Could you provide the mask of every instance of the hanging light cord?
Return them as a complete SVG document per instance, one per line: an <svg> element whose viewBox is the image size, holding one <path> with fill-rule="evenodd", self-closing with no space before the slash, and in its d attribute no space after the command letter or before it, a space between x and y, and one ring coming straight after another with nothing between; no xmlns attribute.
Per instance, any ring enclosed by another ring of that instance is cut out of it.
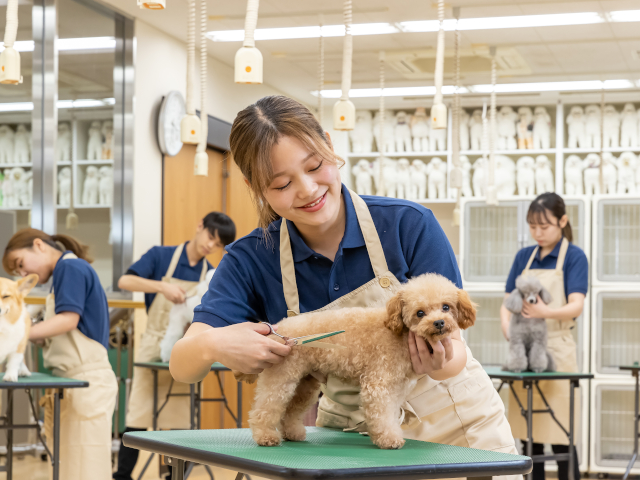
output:
<svg viewBox="0 0 640 480"><path fill-rule="evenodd" d="M496 125L496 93L497 73L497 69L495 57L495 47L491 47L491 79L492 87L490 105L490 118L489 141L489 158L488 181L488 188L491 192L495 190L495 147ZM488 199L493 201L495 199Z"/></svg>
<svg viewBox="0 0 640 480"><path fill-rule="evenodd" d="M196 7L195 0L189 0L188 5L188 19L187 42L187 74L186 97L186 113L189 115L195 115L196 111L195 100L193 93L194 87L195 63L196 15Z"/></svg>
<svg viewBox="0 0 640 480"><path fill-rule="evenodd" d="M18 0L8 0L7 6L6 19L6 25L4 39L4 47L6 48L13 47L16 39L18 26Z"/></svg>
<svg viewBox="0 0 640 480"><path fill-rule="evenodd" d="M351 31L352 19L352 0L344 0L344 13L345 35L343 49L342 85L342 91L341 100L348 100L352 77L351 72L353 48L353 40Z"/></svg>
<svg viewBox="0 0 640 480"><path fill-rule="evenodd" d="M200 142L198 143L196 151L199 152L205 152L207 143L208 131L208 117L206 111L206 94L207 72L207 45L206 41L207 25L207 11L206 0L201 0L200 5L201 22L200 41L200 81L201 107L200 111L201 117L201 123L202 137Z"/></svg>
<svg viewBox="0 0 640 480"><path fill-rule="evenodd" d="M438 5L438 12L439 28L437 40L436 67L435 65L435 83L436 91L434 99L434 104L441 104L443 101L442 90L444 63L444 49L445 41L444 22L445 4L444 0L439 0Z"/></svg>
<svg viewBox="0 0 640 480"><path fill-rule="evenodd" d="M377 195L384 196L385 192L383 181L383 169L384 147L384 135L385 113L385 102L384 98L385 78L385 54L382 50L379 55L379 73L380 87L379 110L379 130L380 128L378 151L379 149L378 172L378 176L377 183L378 187Z"/></svg>
<svg viewBox="0 0 640 480"><path fill-rule="evenodd" d="M450 187L456 189L456 204L454 209L453 224L455 226L459 225L460 208L462 193L463 173L460 158L460 127L461 109L460 86L460 42L461 36L458 28L459 20L459 7L454 7L454 15L456 19L456 26L454 40L455 62L455 88L452 124L453 124L452 133L453 137L452 156L453 169L451 173Z"/></svg>
<svg viewBox="0 0 640 480"><path fill-rule="evenodd" d="M254 33L257 25L259 5L259 0L248 0L245 21L245 35L243 45L245 47L255 47L255 42Z"/></svg>
<svg viewBox="0 0 640 480"><path fill-rule="evenodd" d="M600 190L602 194L606 193L605 191L604 176L604 119L605 97L605 91L603 87L601 95L600 120L600 131L601 142L600 155L599 176Z"/></svg>
<svg viewBox="0 0 640 480"><path fill-rule="evenodd" d="M321 126L323 122L323 100L322 91L324 87L325 61L324 57L325 55L324 37L322 31L323 22L321 17L319 24L320 28L319 45L318 77L318 103L317 107L318 115L318 120Z"/></svg>

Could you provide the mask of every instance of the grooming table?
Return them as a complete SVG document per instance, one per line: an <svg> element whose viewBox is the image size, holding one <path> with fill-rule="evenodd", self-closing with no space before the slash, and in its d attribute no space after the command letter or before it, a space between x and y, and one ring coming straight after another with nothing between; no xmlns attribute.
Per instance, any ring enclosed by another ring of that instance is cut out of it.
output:
<svg viewBox="0 0 640 480"><path fill-rule="evenodd" d="M503 370L499 367L484 367L490 378L499 380L502 382L496 390L500 391L504 384L508 385L516 400L527 423L527 435L526 450L527 456L531 457L534 463L543 463L548 460L569 460L569 480L574 480L574 457L575 446L574 437L574 418L575 388L579 387L579 380L594 378L593 374L589 373L555 372L525 372L517 373ZM533 443L532 433L533 423L533 414L549 413L554 421L567 435L569 442L569 453L565 454L541 455L532 455ZM569 428L568 432L557 419L553 410L549 405L539 387L539 381L563 381L568 379L570 383L570 411ZM513 382L522 381L524 387L527 391L527 407L525 408L513 388ZM533 392L534 388L538 391L546 407L544 410L533 410ZM532 476L528 474L528 480L531 480Z"/></svg>
<svg viewBox="0 0 640 480"><path fill-rule="evenodd" d="M126 446L165 455L168 464L172 466L172 480L183 480L185 461L216 466L238 472L235 480L241 480L246 475L250 474L272 479L322 479L331 478L343 480L373 478L379 480L444 478L459 477L485 477L503 475L525 474L531 471L533 462L529 457L411 440L407 440L405 446L399 450L383 450L373 445L370 438L356 433L324 428L307 427L307 439L303 442L285 442L279 447L260 447L253 441L250 429L182 431L134 432L124 434L123 441Z"/></svg>
<svg viewBox="0 0 640 480"><path fill-rule="evenodd" d="M640 364L637 362L631 366L620 366L619 369L625 371L630 371L633 377L635 377L635 396L634 403L635 407L634 416L634 448L632 457L622 478L622 480L626 480L628 477L632 468L637 460L639 447L638 443L639 435L639 425L640 417L639 413L640 395L640 377L639 379Z"/></svg>
<svg viewBox="0 0 640 480"><path fill-rule="evenodd" d="M0 428L7 431L7 453L5 466L0 467L0 472L6 472L6 480L11 480L13 473L13 430L20 429L36 429L38 437L43 444L51 460L54 480L59 480L59 467L60 461L59 457L60 429L60 401L63 397L64 389L75 388L89 388L89 382L65 378L42 373L32 372L30 377L20 377L17 382L4 382L4 373L0 374L0 390L7 390L7 399L6 416L2 418L3 421ZM36 410L31 393L32 389L54 389L54 413L53 436L53 453L49 450L41 435L39 424L13 424L13 394L16 389L25 389L30 397L32 413L37 422Z"/></svg>
<svg viewBox="0 0 640 480"><path fill-rule="evenodd" d="M220 376L220 371L229 371L231 370L220 363L215 363L211 366L211 370L216 376L221 393L221 397L215 398L202 398L202 382L190 385L190 429L198 431L201 427L201 404L204 402L222 402L228 412L235 421L237 428L242 428L242 382L237 382L237 416L232 412L229 407ZM153 392L154 390L152 425L153 431L157 431L157 426L158 418L162 410L168 401L170 397L175 397L184 396L187 394L177 394L172 392L171 386L162 405L158 409L158 371L164 370L169 371L169 364L165 362L135 362L134 366L151 369L153 376ZM147 461L138 478L140 480L146 471L152 460L154 455L152 454ZM210 477L213 480L213 475L207 466L205 466ZM189 475L194 465L190 465L186 475Z"/></svg>

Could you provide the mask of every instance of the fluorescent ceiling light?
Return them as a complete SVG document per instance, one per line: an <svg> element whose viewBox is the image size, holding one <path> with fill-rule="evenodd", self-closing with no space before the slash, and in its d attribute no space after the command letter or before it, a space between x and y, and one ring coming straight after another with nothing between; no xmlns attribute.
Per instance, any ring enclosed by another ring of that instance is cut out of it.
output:
<svg viewBox="0 0 640 480"><path fill-rule="evenodd" d="M58 39L56 44L59 51L103 50L114 50L116 41L114 37L88 37L86 38L74 38ZM14 44L14 48L19 52L34 52L34 40L28 41L16 41ZM0 42L0 47L4 49L4 42Z"/></svg>
<svg viewBox="0 0 640 480"><path fill-rule="evenodd" d="M106 98L101 100L89 99L67 100L58 100L56 104L58 109L90 108L95 107L111 106L115 105L115 98ZM12 103L0 103L0 112L8 112L33 111L33 102L14 102Z"/></svg>
<svg viewBox="0 0 640 480"><path fill-rule="evenodd" d="M496 93L517 93L559 91L576 91L629 89L638 87L640 84L626 79L600 81L598 80L586 81L546 82L528 83L496 84ZM435 95L435 87L431 86L422 87L406 87L384 88L383 97L431 96ZM362 89L350 89L349 98L367 98L380 96L380 88L364 88ZM474 85L460 88L460 93L491 93L492 85ZM322 90L322 98L340 98L341 90ZM443 86L443 95L452 95L456 89L452 86ZM312 91L313 96L318 96L318 91Z"/></svg>
<svg viewBox="0 0 640 480"><path fill-rule="evenodd" d="M610 12L604 16L596 12L584 12L541 15L531 15L460 19L457 27L461 30L475 30L562 26L595 24L607 22L640 22L640 10ZM315 26L256 29L255 34L255 40L266 40L316 38L320 36L329 37L344 36L344 25L330 25L321 27ZM384 23L376 23L356 24L352 25L352 35L370 35L408 32L412 33L437 32L439 28L439 22L434 20L400 22L396 24ZM244 40L244 30L208 31L207 37L216 42L239 42ZM447 18L444 22L444 30L453 31L456 27L456 20Z"/></svg>

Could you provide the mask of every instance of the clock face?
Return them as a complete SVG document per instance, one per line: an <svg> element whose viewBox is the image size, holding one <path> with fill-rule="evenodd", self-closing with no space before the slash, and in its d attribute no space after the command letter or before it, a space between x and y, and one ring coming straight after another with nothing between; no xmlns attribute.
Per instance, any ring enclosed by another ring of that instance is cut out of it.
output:
<svg viewBox="0 0 640 480"><path fill-rule="evenodd" d="M160 148L163 154L170 156L175 156L181 149L183 145L181 141L180 128L180 123L186 112L184 99L179 91L171 91L166 96L161 105L158 123L158 139Z"/></svg>

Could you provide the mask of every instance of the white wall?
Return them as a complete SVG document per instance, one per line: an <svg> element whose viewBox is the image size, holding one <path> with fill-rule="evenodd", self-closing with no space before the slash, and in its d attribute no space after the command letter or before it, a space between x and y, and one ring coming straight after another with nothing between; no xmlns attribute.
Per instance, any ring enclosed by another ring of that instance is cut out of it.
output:
<svg viewBox="0 0 640 480"><path fill-rule="evenodd" d="M133 196L134 202L134 259L139 258L146 250L161 243L162 207L162 157L156 141L156 117L162 97L172 90L178 90L185 96L186 78L186 44L140 20L136 19L135 24L136 49L135 58L135 111ZM234 83L232 68L210 57L208 57L208 70L207 108L208 114L229 122L233 121L237 112L263 96L282 93L266 85L239 85ZM199 86L197 97L199 106Z"/></svg>

